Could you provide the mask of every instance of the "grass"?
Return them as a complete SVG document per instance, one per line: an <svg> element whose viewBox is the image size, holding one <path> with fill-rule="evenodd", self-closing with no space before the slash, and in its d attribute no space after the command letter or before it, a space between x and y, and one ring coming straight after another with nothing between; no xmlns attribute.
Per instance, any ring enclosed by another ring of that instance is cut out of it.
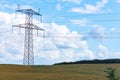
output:
<svg viewBox="0 0 120 80"><path fill-rule="evenodd" d="M70 65L60 65L44 66L29 66L13 65L0 65L0 80L108 80L105 76L107 75L103 72L105 71L107 67L112 67L116 69L117 71L117 76L120 76L120 64L74 64Z"/></svg>

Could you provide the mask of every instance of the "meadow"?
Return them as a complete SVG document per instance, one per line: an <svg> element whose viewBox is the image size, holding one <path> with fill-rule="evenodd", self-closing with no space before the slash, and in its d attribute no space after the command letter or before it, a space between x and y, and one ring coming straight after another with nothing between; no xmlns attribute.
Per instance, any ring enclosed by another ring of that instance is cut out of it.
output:
<svg viewBox="0 0 120 80"><path fill-rule="evenodd" d="M6 64L2 65L1 63L0 68L0 80L109 80L106 77L106 73L104 72L108 67L112 67L116 69L116 73L119 78L120 76L120 64L77 64L61 65L52 65L48 66L42 65L29 66L17 65L4 65Z"/></svg>

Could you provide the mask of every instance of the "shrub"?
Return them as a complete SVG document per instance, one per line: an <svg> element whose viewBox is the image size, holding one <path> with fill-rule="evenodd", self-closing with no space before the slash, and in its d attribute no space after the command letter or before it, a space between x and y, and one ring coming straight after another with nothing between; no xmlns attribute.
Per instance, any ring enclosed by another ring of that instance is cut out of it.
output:
<svg viewBox="0 0 120 80"><path fill-rule="evenodd" d="M106 71L107 75L106 77L110 80L118 80L120 79L116 78L116 73L115 75L116 69L114 69L111 67L110 67L108 68L104 71L105 73Z"/></svg>

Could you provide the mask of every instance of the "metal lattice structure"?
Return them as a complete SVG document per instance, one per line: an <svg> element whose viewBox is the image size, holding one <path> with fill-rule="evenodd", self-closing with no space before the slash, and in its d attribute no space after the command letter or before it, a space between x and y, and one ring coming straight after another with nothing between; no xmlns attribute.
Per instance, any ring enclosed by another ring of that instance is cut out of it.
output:
<svg viewBox="0 0 120 80"><path fill-rule="evenodd" d="M33 15L36 15L42 17L42 15L38 12L40 11L37 12L31 9L20 9L18 6L18 10L15 11L18 12L25 14L25 24L12 25L14 26L12 27L16 27L23 28L25 29L25 33L24 46L24 53L23 64L26 65L33 65L34 63L34 59L33 44L33 30L37 30L38 33L38 30L44 31L44 29L40 28L37 26L33 24Z"/></svg>

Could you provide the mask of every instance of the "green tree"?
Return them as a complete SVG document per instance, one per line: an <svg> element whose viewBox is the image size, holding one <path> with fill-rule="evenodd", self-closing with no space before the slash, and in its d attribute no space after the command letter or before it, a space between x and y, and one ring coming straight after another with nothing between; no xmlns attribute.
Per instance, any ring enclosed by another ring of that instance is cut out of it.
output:
<svg viewBox="0 0 120 80"><path fill-rule="evenodd" d="M104 71L105 73L106 71L107 75L106 77L110 80L118 80L120 79L116 78L116 73L115 75L116 69L114 69L111 67L110 67L108 68Z"/></svg>

